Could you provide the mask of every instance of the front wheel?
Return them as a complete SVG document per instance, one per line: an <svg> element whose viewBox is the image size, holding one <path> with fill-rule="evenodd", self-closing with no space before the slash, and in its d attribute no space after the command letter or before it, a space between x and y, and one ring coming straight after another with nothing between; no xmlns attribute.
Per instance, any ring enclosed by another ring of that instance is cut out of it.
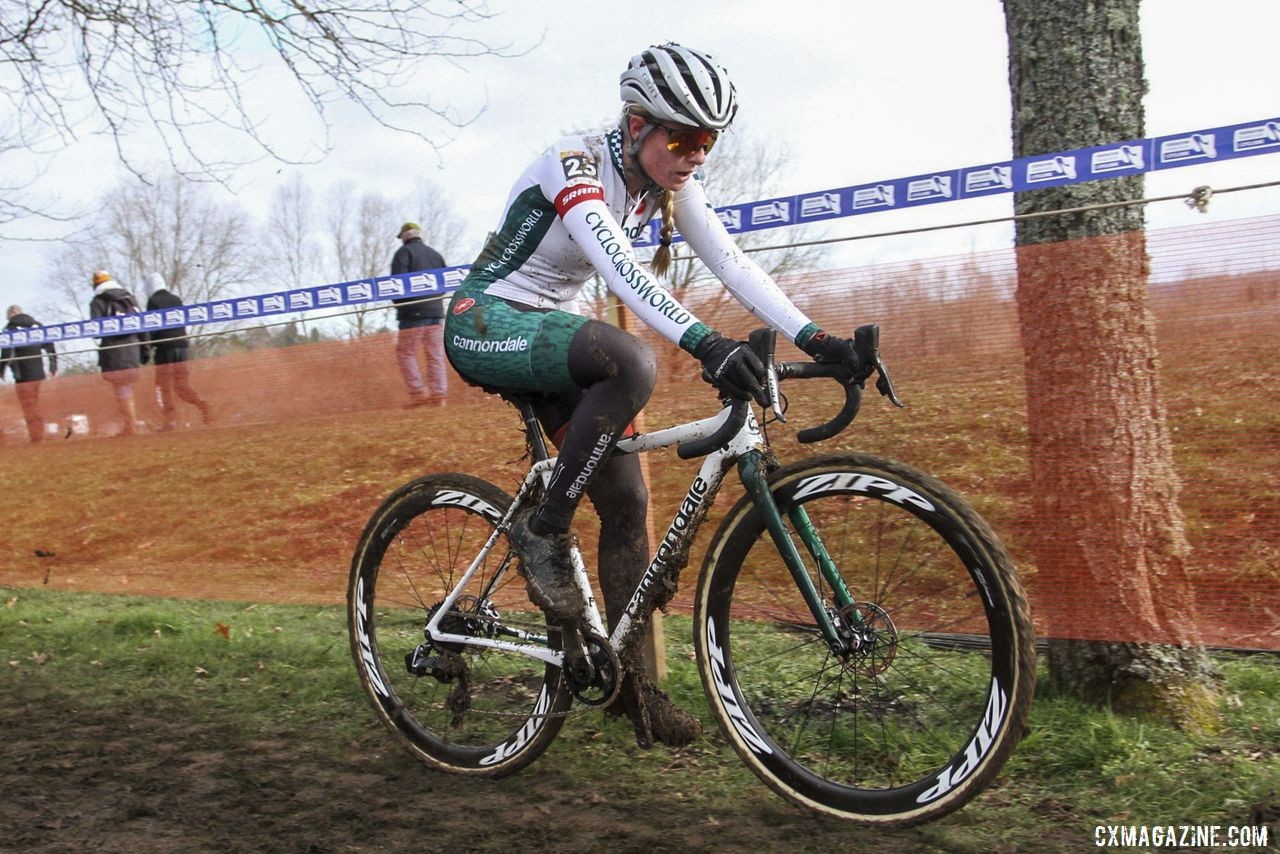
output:
<svg viewBox="0 0 1280 854"><path fill-rule="evenodd" d="M827 814L878 825L911 824L936 818L961 806L990 783L1023 734L1034 687L1035 655L1032 622L1019 579L998 537L958 495L936 479L898 463L866 455L842 454L810 459L775 471L769 478L770 490L839 639L825 638L754 505L746 498L730 511L708 551L695 596L695 641L701 677L711 708L736 752L768 786L793 803ZM833 585L816 567L825 560L842 579Z"/></svg>
<svg viewBox="0 0 1280 854"><path fill-rule="evenodd" d="M348 594L348 617L352 654L362 685L383 722L413 755L436 769L476 776L497 777L515 772L538 757L557 735L572 699L559 668L524 654L475 643L432 641L425 628L505 516L512 500L497 487L467 475L444 474L425 477L407 484L386 500L369 521L353 558ZM500 536L440 624L444 631L477 639L500 639L559 648L559 633L548 632L544 616L528 599L506 536Z"/></svg>

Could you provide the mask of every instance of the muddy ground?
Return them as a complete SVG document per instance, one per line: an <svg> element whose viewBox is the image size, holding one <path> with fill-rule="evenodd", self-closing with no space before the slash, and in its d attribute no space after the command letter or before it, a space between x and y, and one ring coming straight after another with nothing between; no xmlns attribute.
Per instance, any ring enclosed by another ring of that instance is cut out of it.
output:
<svg viewBox="0 0 1280 854"><path fill-rule="evenodd" d="M616 741L617 772L588 787L568 777L554 747L537 764L514 777L495 782L465 780L429 771L399 750L376 724L338 742L325 732L291 730L280 724L256 725L217 719L179 698L157 697L126 703L108 698L78 699L73 685L56 686L9 672L0 676L0 852L173 852L518 851L775 851L846 850L861 841L881 852L942 851L917 830L873 831L802 814L760 786L709 809L697 792L696 754L670 754L670 767L656 776L657 786L645 791L654 774L627 773L632 748L621 730L602 735Z"/></svg>

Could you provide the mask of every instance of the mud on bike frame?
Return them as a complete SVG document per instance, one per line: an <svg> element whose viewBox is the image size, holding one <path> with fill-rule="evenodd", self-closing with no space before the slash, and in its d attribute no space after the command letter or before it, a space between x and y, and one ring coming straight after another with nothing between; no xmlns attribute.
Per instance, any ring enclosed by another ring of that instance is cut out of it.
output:
<svg viewBox="0 0 1280 854"><path fill-rule="evenodd" d="M616 656L637 644L652 612L671 598L677 578L687 563L689 551L729 470L736 462L743 485L764 517L771 536L830 649L837 655L848 654L851 638L838 632L793 542L766 482L770 457L767 438L748 401L732 399L715 416L621 439L614 454L636 454L676 446L681 459L705 458L607 642ZM558 458L551 456L529 396L508 395L521 414L533 463L507 513L425 626L428 638L436 643L459 643L520 653L563 668L567 657L585 663L585 651L573 649L571 624L564 627L565 650L551 649L546 638L521 631L514 640L449 633L440 625L525 501L548 481ZM787 378L831 378L840 381L847 393L843 407L828 423L798 432L800 442L815 442L836 435L854 420L860 406L863 380L878 370L877 389L897 406L902 407L878 351L878 326L866 325L855 331L855 343L866 369L862 378L852 378L842 363L774 362L775 330L762 328L750 334L749 343L766 368L766 402L780 422L786 420L777 383ZM802 508L796 506L787 515L833 591L840 608L853 607L855 601ZM585 593L586 605L581 620L592 634L602 639L607 635L576 542L571 553L576 583ZM496 586L502 578L496 574L490 586Z"/></svg>
<svg viewBox="0 0 1280 854"><path fill-rule="evenodd" d="M720 485L735 464L745 488L710 541L693 597L694 657L710 710L732 748L764 784L795 805L836 817L885 826L929 821L962 806L991 783L1024 733L1037 671L1033 622L1016 568L996 533L958 493L925 472L891 459L843 450L780 464L770 451L767 415L759 420L747 402L730 402L715 416L623 439L615 452L628 455L673 446L682 458L705 457L610 637L606 637L581 555L573 550L574 575L586 598L581 615L558 623L530 610L516 555L504 541L515 512L537 499L555 465L529 399L512 398L524 420L532 463L515 497L481 478L455 472L427 474L402 485L374 512L355 550L348 590L348 623L353 659L370 702L396 739L427 766L452 773L492 779L517 772L536 760L556 737L567 715L621 698L626 666L653 610L668 601ZM801 443L831 438L848 426L859 410L863 385L877 371L876 389L900 406L878 352L878 327L865 325L853 335L862 368L852 376L841 363L773 363L773 332L753 332L749 342L766 367L765 405L785 421L778 381L821 376L837 380L845 390L844 405L830 423L797 432Z"/></svg>

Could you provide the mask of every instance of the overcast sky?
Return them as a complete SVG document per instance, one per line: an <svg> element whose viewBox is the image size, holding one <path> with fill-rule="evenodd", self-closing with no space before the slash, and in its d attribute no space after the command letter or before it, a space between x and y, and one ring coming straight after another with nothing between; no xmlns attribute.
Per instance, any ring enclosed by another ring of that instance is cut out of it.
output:
<svg viewBox="0 0 1280 854"><path fill-rule="evenodd" d="M501 15L485 29L491 40L536 47L513 59L486 58L431 72L428 86L463 111L484 111L438 153L411 137L394 134L346 112L334 135L335 150L321 163L301 168L262 163L238 176L236 200L261 217L275 188L298 172L317 190L340 178L397 197L419 172L443 186L467 221L471 248L496 223L511 183L525 164L564 129L611 119L619 109L617 78L630 56L652 43L675 40L711 53L730 71L741 96L740 127L784 144L793 158L779 185L779 194L806 192L1008 159L1011 154L1005 35L1000 0L931 0L812 2L651 0L642 4L587 4L565 0L492 0L488 7ZM1279 0L1145 0L1142 5L1143 44L1150 90L1145 106L1148 137L1280 115L1280 68L1275 59L1280 16ZM1007 245L1008 229L984 228L856 242L834 254L840 264L927 257ZM104 143L90 140L63 154L43 180L41 190L87 205L122 177ZM825 228L829 236L853 235L1008 214L1009 195L836 221ZM1148 175L1146 192L1152 196L1187 192L1204 183L1218 188L1280 179L1280 153ZM0 288L4 302L39 308L52 249L47 245L0 241ZM1280 190L1270 189L1217 197L1205 216L1174 202L1150 207L1150 227L1207 222L1280 211ZM280 142L301 155L315 138L314 125L282 107L276 119ZM388 259L398 243L388 239Z"/></svg>

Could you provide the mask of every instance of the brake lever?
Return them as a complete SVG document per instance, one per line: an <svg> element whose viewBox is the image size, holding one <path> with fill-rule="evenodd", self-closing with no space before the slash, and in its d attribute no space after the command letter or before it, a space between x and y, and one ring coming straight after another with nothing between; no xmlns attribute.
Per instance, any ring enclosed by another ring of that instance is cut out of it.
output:
<svg viewBox="0 0 1280 854"><path fill-rule="evenodd" d="M865 373L868 379L872 372L877 372L876 388L882 396L888 397L892 404L899 408L905 408L905 404L898 398L887 368L880 356L878 348L879 328L878 324L867 324L856 328L854 335L855 348L861 358L872 367Z"/></svg>
<svg viewBox="0 0 1280 854"><path fill-rule="evenodd" d="M775 360L776 338L776 330L766 327L752 331L747 341L765 366L765 386L764 391L767 398L766 402L756 401L763 406L771 407L778 420L785 423L786 419L783 413Z"/></svg>
<svg viewBox="0 0 1280 854"><path fill-rule="evenodd" d="M876 383L876 387L880 394L887 397L893 405L899 408L905 408L905 404L897 396L894 388L887 368L877 354L875 365L875 369L879 374Z"/></svg>
<svg viewBox="0 0 1280 854"><path fill-rule="evenodd" d="M770 352L765 362L766 374L766 391L769 399L769 403L776 418L779 422L786 423L787 420L782 409L778 378L776 371L774 354Z"/></svg>

